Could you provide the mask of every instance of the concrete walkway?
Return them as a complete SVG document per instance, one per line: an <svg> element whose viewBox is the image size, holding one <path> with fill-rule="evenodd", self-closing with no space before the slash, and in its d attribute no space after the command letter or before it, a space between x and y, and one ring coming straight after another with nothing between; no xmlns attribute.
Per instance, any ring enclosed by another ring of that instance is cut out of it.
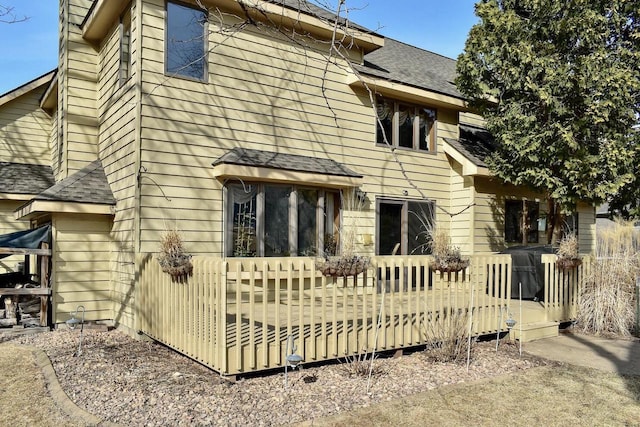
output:
<svg viewBox="0 0 640 427"><path fill-rule="evenodd" d="M541 357L561 362L622 374L640 376L640 340L636 339L623 340L619 339L609 339L569 333L564 333L557 337L523 343L523 351Z"/></svg>

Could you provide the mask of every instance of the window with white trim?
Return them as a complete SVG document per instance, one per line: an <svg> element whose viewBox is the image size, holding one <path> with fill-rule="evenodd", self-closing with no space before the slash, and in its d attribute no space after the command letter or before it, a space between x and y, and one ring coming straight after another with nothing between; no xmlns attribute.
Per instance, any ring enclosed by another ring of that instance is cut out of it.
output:
<svg viewBox="0 0 640 427"><path fill-rule="evenodd" d="M225 252L227 256L246 257L260 256L271 257L296 256L313 256L321 254L335 255L337 248L340 213L340 196L337 191L299 186L258 183L233 183L226 186L227 203Z"/></svg>
<svg viewBox="0 0 640 427"><path fill-rule="evenodd" d="M437 111L432 108L417 106L384 98L378 97L376 103L376 111L377 115L376 122L376 144L383 144L403 148L431 152L436 151L436 123Z"/></svg>

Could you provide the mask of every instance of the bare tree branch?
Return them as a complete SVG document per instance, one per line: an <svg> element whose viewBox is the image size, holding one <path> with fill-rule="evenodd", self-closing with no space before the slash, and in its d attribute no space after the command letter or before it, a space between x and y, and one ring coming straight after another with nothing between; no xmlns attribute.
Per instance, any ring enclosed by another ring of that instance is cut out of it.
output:
<svg viewBox="0 0 640 427"><path fill-rule="evenodd" d="M5 6L0 4L0 23L13 24L13 23L24 22L30 18L25 15L21 16L17 16L14 11L14 7Z"/></svg>

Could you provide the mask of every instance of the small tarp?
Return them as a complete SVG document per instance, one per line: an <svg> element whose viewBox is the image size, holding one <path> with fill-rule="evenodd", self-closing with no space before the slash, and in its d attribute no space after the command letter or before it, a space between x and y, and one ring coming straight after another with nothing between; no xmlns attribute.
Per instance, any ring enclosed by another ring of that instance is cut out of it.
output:
<svg viewBox="0 0 640 427"><path fill-rule="evenodd" d="M42 242L50 242L50 237L51 225L46 225L35 229L27 230L15 232L3 235L0 235L0 248L32 249L39 249ZM10 254L0 254L0 259L10 256Z"/></svg>

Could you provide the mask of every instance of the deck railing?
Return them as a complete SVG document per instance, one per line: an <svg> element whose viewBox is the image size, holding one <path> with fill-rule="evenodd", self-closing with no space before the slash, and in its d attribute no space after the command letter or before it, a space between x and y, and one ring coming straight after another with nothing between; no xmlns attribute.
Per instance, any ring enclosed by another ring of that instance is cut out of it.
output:
<svg viewBox="0 0 640 427"><path fill-rule="evenodd" d="M355 277L325 277L317 269L313 258L264 258L228 259L197 257L193 258L193 275L184 281L175 281L161 270L156 260L149 256L140 259L141 270L137 293L139 328L144 333L224 374L236 374L285 366L288 336L293 337L299 355L307 362L335 359L366 351L394 350L425 344L427 340L427 323L446 322L453 312L471 316L472 335L492 334L503 328L504 316L510 301L511 259L509 255L472 256L470 265L466 270L456 273L436 273L429 269L430 257L374 257L367 271Z"/></svg>
<svg viewBox="0 0 640 427"><path fill-rule="evenodd" d="M580 287L583 280L590 272L592 263L591 257L584 256L580 265L568 270L564 270L556 266L557 256L552 254L542 254L542 262L544 269L544 306L546 314L546 320L558 322L568 322L576 319L578 309L580 293Z"/></svg>

